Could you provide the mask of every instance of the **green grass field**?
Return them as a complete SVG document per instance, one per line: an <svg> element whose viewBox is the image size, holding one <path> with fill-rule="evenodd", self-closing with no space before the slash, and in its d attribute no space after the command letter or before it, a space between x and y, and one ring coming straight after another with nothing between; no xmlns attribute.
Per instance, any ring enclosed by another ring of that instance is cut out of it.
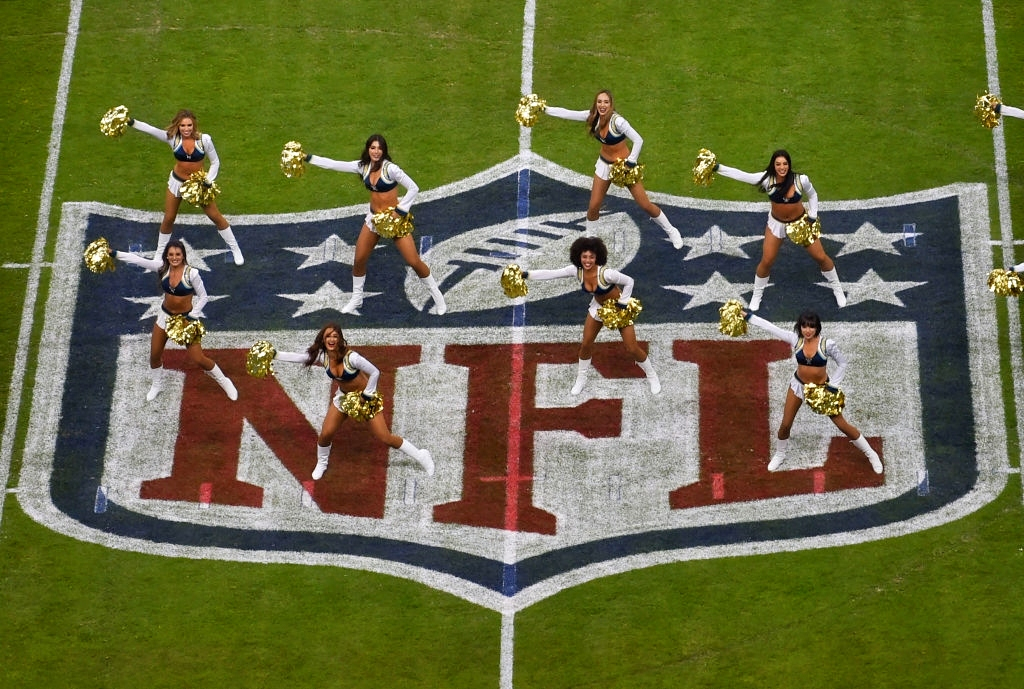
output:
<svg viewBox="0 0 1024 689"><path fill-rule="evenodd" d="M176 559L122 552L57 535L30 520L18 507L17 491L34 371L48 360L38 347L46 289L64 268L43 265L21 397L9 396L40 210L70 4L4 0L0 5L4 93L0 264L0 382L7 407L21 409L12 448L0 529L0 687L491 687L500 686L501 615L411 581L346 569ZM520 94L523 4L464 0L375 3L296 0L132 3L84 0L73 68L43 260L53 257L61 202L95 201L157 211L169 158L145 137L106 140L97 129L101 114L122 102L139 118L159 126L180 107L191 107L215 137L229 191L218 204L226 215L276 213L361 203L365 191L324 174L290 185L276 167L282 144L291 138L328 157L355 159L368 133L386 131L393 153L426 190L467 177L515 155L520 147L512 112ZM644 135L649 190L686 196L754 200L740 184L694 188L688 170L702 145L745 170L763 166L773 148L787 147L826 200L878 197L962 181L989 184L993 240L999 239L993 134L979 126L970 109L987 84L981 1L823 2L809 7L766 2L686 4L655 0L624 9L621 3L538 0L532 89L554 105L583 109L600 87L614 90L617 106ZM839 548L664 565L593 581L534 604L515 616L515 687L1009 687L1024 678L1024 513L1019 472L998 499L965 519L910 536ZM1024 108L1024 5L996 1L994 8L1001 96ZM589 175L595 147L571 124L547 122L533 129L532 150L557 163ZM1018 224L1024 216L1024 120L1005 121L1010 207ZM1020 470L1006 309L1000 307L1004 394L1012 464ZM1011 262L994 246L994 266Z"/></svg>

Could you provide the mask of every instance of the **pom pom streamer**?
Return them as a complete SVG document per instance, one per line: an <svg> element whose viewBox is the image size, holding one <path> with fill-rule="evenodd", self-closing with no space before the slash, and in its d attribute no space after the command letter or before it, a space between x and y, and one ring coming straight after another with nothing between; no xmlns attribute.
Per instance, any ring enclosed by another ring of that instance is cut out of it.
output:
<svg viewBox="0 0 1024 689"><path fill-rule="evenodd" d="M369 400L364 397L361 392L354 391L346 393L339 392L335 398L335 404L342 413L357 421L367 421L371 419L383 409L383 398L379 392L374 392Z"/></svg>
<svg viewBox="0 0 1024 689"><path fill-rule="evenodd" d="M694 184L706 187L711 185L715 178L715 169L717 166L717 156L711 151L702 147L699 151L692 171Z"/></svg>
<svg viewBox="0 0 1024 689"><path fill-rule="evenodd" d="M981 123L983 127L991 129L999 125L1000 115L996 111L996 107L1002 103L1001 99L996 95L989 93L985 93L977 98L974 109L974 113Z"/></svg>
<svg viewBox="0 0 1024 689"><path fill-rule="evenodd" d="M523 275L521 268L516 264L510 264L503 270L500 281L503 290L506 296L512 299L519 297L525 297L528 293L528 286Z"/></svg>
<svg viewBox="0 0 1024 689"><path fill-rule="evenodd" d="M535 93L522 96L515 112L515 119L518 124L525 127L531 127L536 123L539 114L545 111L546 107L546 100L539 98Z"/></svg>
<svg viewBox="0 0 1024 689"><path fill-rule="evenodd" d="M748 324L743 315L744 305L738 300L734 299L730 299L719 309L720 317L720 322L718 328L720 333L733 337L737 337L747 334L748 330Z"/></svg>
<svg viewBox="0 0 1024 689"><path fill-rule="evenodd" d="M300 143L296 141L290 141L285 144L281 154L280 166L284 175L289 178L295 178L300 177L304 174L306 153L304 152Z"/></svg>
<svg viewBox="0 0 1024 689"><path fill-rule="evenodd" d="M105 238L101 237L88 244L83 256L87 268L92 272L97 274L116 270L116 263L113 258L108 242Z"/></svg>
<svg viewBox="0 0 1024 689"><path fill-rule="evenodd" d="M624 187L628 187L644 180L645 165L641 163L631 167L627 165L625 160L619 159L612 165L610 173L610 180L618 186Z"/></svg>
<svg viewBox="0 0 1024 689"><path fill-rule="evenodd" d="M994 269L988 275L987 283L989 290L999 296L1006 297L1019 297L1024 290L1024 285L1019 274L1012 270Z"/></svg>
<svg viewBox="0 0 1024 689"><path fill-rule="evenodd" d="M259 340L253 344L246 356L246 370L249 375L258 378L264 378L269 375L274 375L273 361L276 355L276 350L270 342L265 340Z"/></svg>
<svg viewBox="0 0 1024 689"><path fill-rule="evenodd" d="M130 115L125 105L119 105L107 111L100 120L100 129L103 134L109 137L116 138L122 136L129 126Z"/></svg>
<svg viewBox="0 0 1024 689"><path fill-rule="evenodd" d="M630 298L625 308L619 308L616 304L616 300L612 299L608 299L602 304L598 310L598 316L605 327L618 330L633 325L640 312L642 311L642 306L640 302L637 298Z"/></svg>
<svg viewBox="0 0 1024 689"><path fill-rule="evenodd" d="M804 386L804 398L808 406L816 413L831 417L841 414L845 406L845 395L840 389L824 385L819 385L807 382Z"/></svg>
<svg viewBox="0 0 1024 689"><path fill-rule="evenodd" d="M377 234L384 238L393 239L397 239L411 234L414 230L413 215L409 213L403 216L396 217L393 213L395 207L389 207L374 214L372 218Z"/></svg>
<svg viewBox="0 0 1024 689"><path fill-rule="evenodd" d="M799 246L806 247L814 243L821 235L821 227L820 218L811 223L806 213L801 218L786 225L786 232L789 239Z"/></svg>
<svg viewBox="0 0 1024 689"><path fill-rule="evenodd" d="M203 170L198 170L190 175L188 180L183 183L181 187L181 194L183 199L189 203L195 206L205 207L212 203L220 193L220 187L214 182L206 183L206 172Z"/></svg>
<svg viewBox="0 0 1024 689"><path fill-rule="evenodd" d="M187 347L194 342L199 342L207 330L200 320L190 320L183 314L176 314L167 319L166 333L171 340L180 345Z"/></svg>

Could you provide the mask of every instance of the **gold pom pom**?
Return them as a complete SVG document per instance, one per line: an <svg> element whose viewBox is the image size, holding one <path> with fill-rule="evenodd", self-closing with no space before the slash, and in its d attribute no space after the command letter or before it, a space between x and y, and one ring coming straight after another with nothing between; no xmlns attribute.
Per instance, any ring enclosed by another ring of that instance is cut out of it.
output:
<svg viewBox="0 0 1024 689"><path fill-rule="evenodd" d="M285 144L281 154L280 167L285 176L289 178L296 178L304 175L306 153L304 152L300 143L296 141L290 141Z"/></svg>
<svg viewBox="0 0 1024 689"><path fill-rule="evenodd" d="M821 235L821 229L820 218L811 223L806 213L802 217L795 221L786 224L786 232L789 239L798 245L804 247L809 246L815 242Z"/></svg>
<svg viewBox="0 0 1024 689"><path fill-rule="evenodd" d="M187 318L184 314L176 314L167 319L166 333L171 340L178 344L186 347L195 342L199 342L207 330L200 320Z"/></svg>
<svg viewBox="0 0 1024 689"><path fill-rule="evenodd" d="M987 281L988 288L994 293L999 296L1006 297L1019 297L1024 291L1024 285L1019 274L1012 270L994 269L989 273Z"/></svg>
<svg viewBox="0 0 1024 689"><path fill-rule="evenodd" d="M539 113L545 112L546 106L546 100L539 98L535 93L522 96L515 112L515 119L518 124L527 127L531 127L536 123Z"/></svg>
<svg viewBox="0 0 1024 689"><path fill-rule="evenodd" d="M610 179L616 186L628 187L644 180L644 173L645 165L642 163L631 166L627 165L625 160L619 159L611 166Z"/></svg>
<svg viewBox="0 0 1024 689"><path fill-rule="evenodd" d="M717 158L715 154L706 148L700 148L692 171L694 183L699 186L710 186L714 180L715 176L715 169L717 166Z"/></svg>
<svg viewBox="0 0 1024 689"><path fill-rule="evenodd" d="M383 398L379 392L374 392L369 400L365 398L361 392L352 391L344 394L338 393L336 403L340 411L356 421L368 421L383 409Z"/></svg>
<svg viewBox="0 0 1024 689"><path fill-rule="evenodd" d="M841 414L845 406L845 395L840 389L826 385L819 385L807 382L804 386L804 398L808 406L816 413L832 417Z"/></svg>
<svg viewBox="0 0 1024 689"><path fill-rule="evenodd" d="M100 120L100 129L103 134L109 137L115 138L123 135L129 126L130 115L125 105L119 105L107 111Z"/></svg>
<svg viewBox="0 0 1024 689"><path fill-rule="evenodd" d="M733 337L737 337L747 334L748 330L748 324L743 315L744 305L738 300L734 299L730 299L719 309L720 317L720 322L718 328L720 333Z"/></svg>
<svg viewBox="0 0 1024 689"><path fill-rule="evenodd" d="M974 113L981 123L983 127L991 129L999 125L1000 116L996 109L1002 102L999 96L989 93L985 93L977 98L974 108Z"/></svg>
<svg viewBox="0 0 1024 689"><path fill-rule="evenodd" d="M258 378L262 378L274 374L273 361L276 355L276 350L270 342L265 340L259 340L253 344L246 356L246 370L249 375Z"/></svg>
<svg viewBox="0 0 1024 689"><path fill-rule="evenodd" d="M500 281L503 290L506 296L513 299L519 297L525 297L528 293L528 286L524 278L521 268L516 264L510 264L503 270Z"/></svg>
<svg viewBox="0 0 1024 689"><path fill-rule="evenodd" d="M202 170L198 170L190 175L188 179L181 186L181 195L184 200L193 205L203 207L208 205L213 202L220 193L220 189L216 182L206 182L206 171Z"/></svg>
<svg viewBox="0 0 1024 689"><path fill-rule="evenodd" d="M379 236L390 239L396 239L409 235L414 231L413 216L410 212L403 216L396 217L393 213L395 207L389 207L372 215L372 220L376 231Z"/></svg>
<svg viewBox="0 0 1024 689"><path fill-rule="evenodd" d="M615 299L608 299L598 308L598 317L605 326L611 329L621 329L633 325L637 317L642 310L642 306L639 300L631 297L624 308L619 308Z"/></svg>
<svg viewBox="0 0 1024 689"><path fill-rule="evenodd" d="M90 271L98 274L116 269L116 263L111 253L109 245L105 238L101 237L88 244L83 256L86 266Z"/></svg>

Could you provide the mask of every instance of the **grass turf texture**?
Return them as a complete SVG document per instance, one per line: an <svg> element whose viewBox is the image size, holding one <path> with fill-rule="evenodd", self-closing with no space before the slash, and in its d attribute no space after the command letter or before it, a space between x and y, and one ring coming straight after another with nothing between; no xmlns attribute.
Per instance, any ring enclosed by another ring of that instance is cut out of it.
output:
<svg viewBox="0 0 1024 689"><path fill-rule="evenodd" d="M136 208L159 209L168 154L137 131L111 142L97 132L99 115L122 102L139 118L160 126L181 106L194 108L223 158L221 210L228 214L282 212L366 202L359 184L325 174L287 181L276 168L282 144L292 138L331 158L355 158L369 133L385 132L395 158L427 189L462 178L514 155L519 145L511 114L519 93L522 6L514 3L412 2L383 13L378 5L329 2L221 2L146 6L86 1L83 11L50 226L49 257L62 201L101 201ZM701 145L744 170L761 167L774 147L787 147L826 200L871 197L965 181L990 183L996 223L992 137L974 121L970 108L986 81L980 3L936 2L824 4L811 10L765 2L687 5L661 0L646 3L616 23L617 4L538 1L533 89L556 106L587 108L597 88L611 87L621 110L644 136L649 190L685 195L756 200L743 186L719 181L709 191L692 187L688 168ZM846 548L663 566L588 583L535 605L516 616L516 686L1006 686L1024 673L1024 660L1013 650L1023 631L1020 479L1014 477L999 500L966 519L921 534ZM113 551L55 535L27 519L9 494L0 527L0 682L11 687L52 685L59 677L81 687L177 686L204 682L224 686L497 686L499 616L414 583L340 569L175 560ZM5 114L1 257L5 263L30 260L67 13L60 3L2 2ZM1003 98L1024 105L1024 7L995 3ZM533 151L588 174L597 149L574 124L548 118L533 129ZM28 271L13 267L0 272L0 303L4 308L0 368L6 395ZM1024 121L1005 121L1013 215L1024 214ZM19 441L8 486L17 486ZM30 394L27 385L21 418L22 439Z"/></svg>

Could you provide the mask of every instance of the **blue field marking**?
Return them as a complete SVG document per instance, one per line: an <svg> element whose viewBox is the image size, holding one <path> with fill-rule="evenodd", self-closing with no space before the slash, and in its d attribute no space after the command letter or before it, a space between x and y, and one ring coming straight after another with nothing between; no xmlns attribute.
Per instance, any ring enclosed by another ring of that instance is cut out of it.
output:
<svg viewBox="0 0 1024 689"><path fill-rule="evenodd" d="M917 494L920 496L926 496L930 493L929 474L927 469L918 471L918 479Z"/></svg>
<svg viewBox="0 0 1024 689"><path fill-rule="evenodd" d="M526 310L525 303L518 304L514 304L512 308L512 327L521 327L525 326L526 314Z"/></svg>
<svg viewBox="0 0 1024 689"><path fill-rule="evenodd" d="M433 244L433 235L421 235L420 238L419 249L420 255L425 254L430 251Z"/></svg>
<svg viewBox="0 0 1024 689"><path fill-rule="evenodd" d="M106 486L97 486L93 509L94 513L99 514L106 512L108 502Z"/></svg>
<svg viewBox="0 0 1024 689"><path fill-rule="evenodd" d="M502 570L502 586L501 591L504 596L511 596L517 593L517 564L505 564Z"/></svg>

